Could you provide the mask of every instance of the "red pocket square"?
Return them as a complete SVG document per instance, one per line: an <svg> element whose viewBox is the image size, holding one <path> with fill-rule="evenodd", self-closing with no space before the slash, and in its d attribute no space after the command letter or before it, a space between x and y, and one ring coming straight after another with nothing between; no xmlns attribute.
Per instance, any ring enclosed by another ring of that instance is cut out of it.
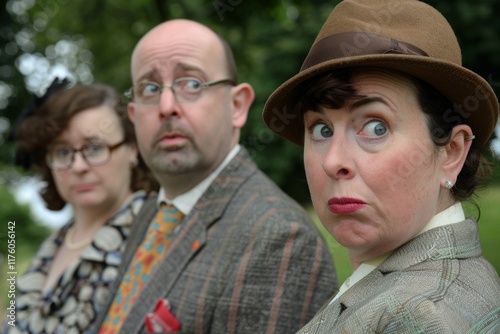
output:
<svg viewBox="0 0 500 334"><path fill-rule="evenodd" d="M164 299L159 299L155 306L154 312L147 314L146 318L145 323L146 328L149 333L174 333L181 329L181 324L170 311L170 306L168 300Z"/></svg>

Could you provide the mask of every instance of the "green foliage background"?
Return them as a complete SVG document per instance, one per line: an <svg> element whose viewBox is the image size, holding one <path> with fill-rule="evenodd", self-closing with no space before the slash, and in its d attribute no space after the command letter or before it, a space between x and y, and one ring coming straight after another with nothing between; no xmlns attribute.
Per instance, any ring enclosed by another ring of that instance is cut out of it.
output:
<svg viewBox="0 0 500 334"><path fill-rule="evenodd" d="M0 219L1 224L0 233L0 265L2 259L7 262L8 232L14 231L7 227L14 226L15 242L16 247L14 251L17 258L22 258L25 254L30 255L34 252L49 233L49 229L41 225L35 223L30 213L28 205L18 205L10 191L5 186L0 186L0 204L1 202ZM7 224L12 221L15 225Z"/></svg>

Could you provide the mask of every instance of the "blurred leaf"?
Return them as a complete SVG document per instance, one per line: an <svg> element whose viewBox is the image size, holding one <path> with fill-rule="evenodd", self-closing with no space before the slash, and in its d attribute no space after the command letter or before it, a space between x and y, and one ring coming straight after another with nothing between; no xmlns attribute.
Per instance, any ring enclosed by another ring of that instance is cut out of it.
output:
<svg viewBox="0 0 500 334"><path fill-rule="evenodd" d="M15 249L16 253L21 252L30 253L37 249L40 244L48 235L50 231L48 228L36 223L31 216L29 206L27 205L19 205L15 200L12 194L4 186L0 185L0 220L1 224L0 233L0 253L4 255L4 258L7 259L7 249L8 243L7 239L13 239L8 237L8 232L12 232L9 226L14 227L14 236L16 248ZM7 224L12 221L15 224Z"/></svg>

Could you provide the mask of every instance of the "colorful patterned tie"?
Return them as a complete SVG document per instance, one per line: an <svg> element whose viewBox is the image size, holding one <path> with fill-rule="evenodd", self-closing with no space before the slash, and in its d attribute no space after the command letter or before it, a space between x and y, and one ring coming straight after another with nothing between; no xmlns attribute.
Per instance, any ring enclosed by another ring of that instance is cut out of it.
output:
<svg viewBox="0 0 500 334"><path fill-rule="evenodd" d="M173 237L173 232L183 218L183 214L176 208L172 205L167 205L162 203L162 207L158 212L153 221L142 243L138 248L119 287L117 293L105 319L99 331L99 334L109 334L118 333L124 320L132 307L137 297L153 272L161 259L164 251L168 246Z"/></svg>

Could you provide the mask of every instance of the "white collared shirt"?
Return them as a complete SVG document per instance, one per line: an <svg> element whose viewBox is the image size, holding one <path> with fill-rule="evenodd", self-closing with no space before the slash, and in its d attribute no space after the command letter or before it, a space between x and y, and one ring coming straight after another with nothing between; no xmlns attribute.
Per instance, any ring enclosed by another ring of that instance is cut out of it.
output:
<svg viewBox="0 0 500 334"><path fill-rule="evenodd" d="M157 206L159 209L161 201L168 204L172 204L180 211L186 216L188 215L199 199L208 188L212 182L217 176L230 162L236 155L240 151L240 146L238 143L228 154L222 163L206 178L192 189L178 196L171 200L165 197L165 192L163 188L160 189L157 201Z"/></svg>
<svg viewBox="0 0 500 334"><path fill-rule="evenodd" d="M463 208L460 202L456 202L456 203L444 210L433 216L423 229L415 236L417 236L431 229L442 226L457 223L465 220ZM378 257L362 263L360 265L342 285L339 290L339 291L330 302L330 304L333 302L351 287L380 265L391 253L387 253Z"/></svg>

